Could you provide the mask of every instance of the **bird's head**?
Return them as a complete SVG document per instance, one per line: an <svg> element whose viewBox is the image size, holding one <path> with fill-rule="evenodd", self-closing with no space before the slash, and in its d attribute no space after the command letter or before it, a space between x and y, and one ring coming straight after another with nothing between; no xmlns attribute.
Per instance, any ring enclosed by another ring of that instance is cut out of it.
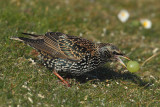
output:
<svg viewBox="0 0 160 107"><path fill-rule="evenodd" d="M117 47L112 44L106 43L108 44L102 44L100 48L98 49L100 49L101 59L108 61L117 61L121 63L125 68L126 66L120 58L124 58L130 60L127 56L124 56L126 55L122 53Z"/></svg>

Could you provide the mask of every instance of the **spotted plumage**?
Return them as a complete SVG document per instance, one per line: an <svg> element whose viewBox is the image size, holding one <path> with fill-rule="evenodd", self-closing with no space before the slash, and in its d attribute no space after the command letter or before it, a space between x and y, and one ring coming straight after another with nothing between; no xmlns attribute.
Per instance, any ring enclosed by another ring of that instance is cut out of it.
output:
<svg viewBox="0 0 160 107"><path fill-rule="evenodd" d="M95 69L109 61L118 61L122 62L119 57L125 57L117 47L109 43L94 43L91 41L81 38L75 36L71 36L63 33L57 32L48 32L44 35L37 35L25 33L22 34L30 36L30 38L22 37L17 37L11 38L17 40L22 41L34 48L40 53L42 62L46 67L53 70L57 72L61 72L68 73L75 75L80 75L86 72L93 71L91 70Z"/></svg>

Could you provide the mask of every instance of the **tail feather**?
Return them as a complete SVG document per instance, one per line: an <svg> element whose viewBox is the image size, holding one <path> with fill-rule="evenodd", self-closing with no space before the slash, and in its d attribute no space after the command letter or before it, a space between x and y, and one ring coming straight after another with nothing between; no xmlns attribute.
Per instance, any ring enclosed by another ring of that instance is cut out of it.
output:
<svg viewBox="0 0 160 107"><path fill-rule="evenodd" d="M22 37L12 37L9 39L17 40L25 43L26 44L27 44L32 47L38 50L39 51L41 51L45 52L49 54L53 53L53 49L49 47L45 44L44 45L44 40L42 39L34 39Z"/></svg>
<svg viewBox="0 0 160 107"><path fill-rule="evenodd" d="M36 37L40 36L42 35L38 35L27 33L22 32L22 34L31 36Z"/></svg>
<svg viewBox="0 0 160 107"><path fill-rule="evenodd" d="M9 38L11 39L24 42L29 43L30 42L34 43L32 42L42 41L43 38L42 35L38 35L27 33L23 33L22 31L22 34L30 36L28 37L30 38L20 37L13 37Z"/></svg>
<svg viewBox="0 0 160 107"><path fill-rule="evenodd" d="M12 37L9 39L20 41L24 41L22 40L18 37Z"/></svg>
<svg viewBox="0 0 160 107"><path fill-rule="evenodd" d="M11 37L10 39L21 41L26 43L27 44L35 43L34 44L36 43L37 44L44 42L44 40L42 39L31 39L33 38L29 39L31 38L19 37Z"/></svg>

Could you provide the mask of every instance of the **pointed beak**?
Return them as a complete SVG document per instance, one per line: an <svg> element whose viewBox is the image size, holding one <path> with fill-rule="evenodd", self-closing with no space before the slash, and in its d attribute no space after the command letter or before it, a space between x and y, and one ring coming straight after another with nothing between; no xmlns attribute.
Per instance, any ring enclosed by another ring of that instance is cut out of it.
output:
<svg viewBox="0 0 160 107"><path fill-rule="evenodd" d="M119 56L128 60L129 60L131 59L126 56Z"/></svg>
<svg viewBox="0 0 160 107"><path fill-rule="evenodd" d="M126 69L126 66L122 60L118 57L117 58L119 63L122 64Z"/></svg>
<svg viewBox="0 0 160 107"><path fill-rule="evenodd" d="M120 57L124 58L128 60L131 60L126 56L118 56L117 58L119 63L121 64L126 68L127 68L123 61L118 57Z"/></svg>

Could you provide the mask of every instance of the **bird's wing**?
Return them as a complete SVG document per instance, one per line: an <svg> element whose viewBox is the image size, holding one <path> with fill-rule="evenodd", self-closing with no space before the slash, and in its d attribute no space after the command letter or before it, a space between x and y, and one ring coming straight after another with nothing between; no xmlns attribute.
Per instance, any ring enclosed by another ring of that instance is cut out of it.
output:
<svg viewBox="0 0 160 107"><path fill-rule="evenodd" d="M44 35L36 35L25 33L22 34L28 35L32 38L27 38L23 37L11 38L13 39L23 41L27 44L28 44L32 47L33 47L42 53L46 53L53 57L54 58L58 57L59 58L67 59L73 61L78 61L82 58L88 53L92 53L90 54L93 55L95 54L95 45L91 41L81 38L79 38L75 36L71 36L58 32L48 32Z"/></svg>
<svg viewBox="0 0 160 107"><path fill-rule="evenodd" d="M84 57L89 53L90 55L94 55L96 51L94 50L96 50L95 45L94 43L88 40L74 36L72 36L64 34L61 33L61 36L59 36L59 45L62 52L68 57L69 57L69 59L77 61L75 60L79 60Z"/></svg>

